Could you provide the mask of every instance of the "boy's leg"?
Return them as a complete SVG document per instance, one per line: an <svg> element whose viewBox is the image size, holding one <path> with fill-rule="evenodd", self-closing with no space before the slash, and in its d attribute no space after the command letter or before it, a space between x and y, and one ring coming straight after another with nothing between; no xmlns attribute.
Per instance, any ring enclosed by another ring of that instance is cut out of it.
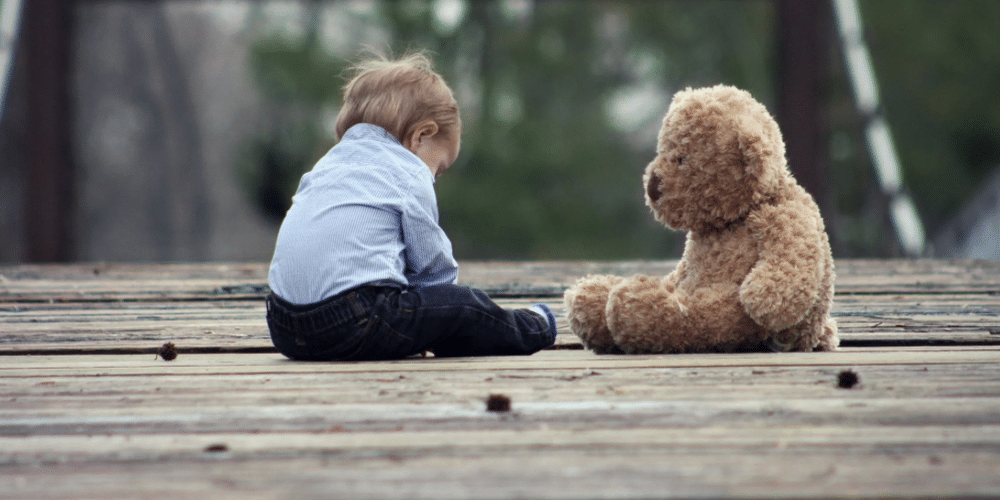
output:
<svg viewBox="0 0 1000 500"><path fill-rule="evenodd" d="M320 303L303 306L289 305L272 294L267 297L267 321L274 345L283 354L291 359L316 361L398 359L405 357L416 350L410 337L398 333L390 326L381 321L380 314L393 308L389 305L397 302L394 298L400 296L400 289L389 287L384 288L362 287Z"/></svg>
<svg viewBox="0 0 1000 500"><path fill-rule="evenodd" d="M439 285L404 291L398 297L398 304L377 313L398 332L413 339L415 351L430 350L438 356L527 355L553 345L555 337L554 317L542 308L542 315L527 309L510 310L502 308L490 299L484 291L457 285Z"/></svg>

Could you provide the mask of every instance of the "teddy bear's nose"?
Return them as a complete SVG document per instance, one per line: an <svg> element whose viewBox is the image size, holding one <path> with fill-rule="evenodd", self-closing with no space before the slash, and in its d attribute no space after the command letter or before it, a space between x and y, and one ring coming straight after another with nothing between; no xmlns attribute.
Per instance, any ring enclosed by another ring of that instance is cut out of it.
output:
<svg viewBox="0 0 1000 500"><path fill-rule="evenodd" d="M656 202L662 195L660 188L660 181L659 177L655 173L651 173L646 187L647 194L649 198L652 202Z"/></svg>

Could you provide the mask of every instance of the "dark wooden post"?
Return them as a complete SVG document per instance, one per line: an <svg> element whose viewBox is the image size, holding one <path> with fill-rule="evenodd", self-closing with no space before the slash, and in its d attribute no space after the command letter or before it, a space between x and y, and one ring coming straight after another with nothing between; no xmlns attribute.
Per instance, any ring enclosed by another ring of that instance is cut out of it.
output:
<svg viewBox="0 0 1000 500"><path fill-rule="evenodd" d="M69 261L74 258L74 233L75 179L71 146L70 71L71 35L75 2L59 0L24 1L22 43L25 53L27 114L26 119L26 150L24 168L26 187L24 194L24 222L27 260L35 262Z"/></svg>
<svg viewBox="0 0 1000 500"><path fill-rule="evenodd" d="M834 214L826 172L828 162L824 154L823 140L825 127L820 104L820 90L826 53L825 39L829 9L827 2L808 0L779 0L777 4L779 17L778 31L779 41L779 94L778 117L786 143L786 151L790 168L800 184L813 196L828 220Z"/></svg>

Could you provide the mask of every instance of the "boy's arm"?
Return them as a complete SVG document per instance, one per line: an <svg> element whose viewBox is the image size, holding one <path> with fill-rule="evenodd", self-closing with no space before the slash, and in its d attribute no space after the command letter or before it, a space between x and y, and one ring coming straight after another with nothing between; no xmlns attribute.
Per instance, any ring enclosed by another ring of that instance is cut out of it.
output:
<svg viewBox="0 0 1000 500"><path fill-rule="evenodd" d="M403 242L405 246L406 276L413 286L424 286L440 284L453 284L457 283L458 265L454 257L451 242L438 223L438 210L433 187L429 182L425 184L416 179L409 193L401 218Z"/></svg>

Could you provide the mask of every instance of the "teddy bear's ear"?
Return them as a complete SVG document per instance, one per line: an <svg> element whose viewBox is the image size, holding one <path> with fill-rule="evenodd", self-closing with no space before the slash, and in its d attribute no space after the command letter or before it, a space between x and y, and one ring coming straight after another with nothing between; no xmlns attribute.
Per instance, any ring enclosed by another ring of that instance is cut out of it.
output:
<svg viewBox="0 0 1000 500"><path fill-rule="evenodd" d="M764 129L758 124L745 122L738 126L739 134L738 140L745 174L764 182L773 174L773 165L777 152L773 141L769 139Z"/></svg>

